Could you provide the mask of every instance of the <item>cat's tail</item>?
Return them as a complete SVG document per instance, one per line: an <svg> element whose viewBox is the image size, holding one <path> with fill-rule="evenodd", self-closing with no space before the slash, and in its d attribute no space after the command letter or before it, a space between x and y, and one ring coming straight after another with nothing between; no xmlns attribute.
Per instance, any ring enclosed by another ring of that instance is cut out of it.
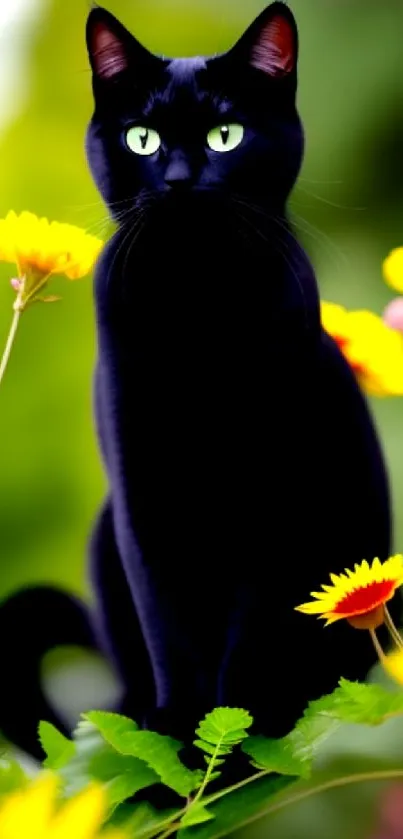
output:
<svg viewBox="0 0 403 839"><path fill-rule="evenodd" d="M64 727L47 701L41 685L41 662L44 655L53 648L62 645L72 645L94 649L95 644L89 613L79 600L55 588L37 587L22 590L9 598L0 607L0 730L11 743L38 759L44 758L38 739L38 724L41 719L54 723L63 731Z"/></svg>

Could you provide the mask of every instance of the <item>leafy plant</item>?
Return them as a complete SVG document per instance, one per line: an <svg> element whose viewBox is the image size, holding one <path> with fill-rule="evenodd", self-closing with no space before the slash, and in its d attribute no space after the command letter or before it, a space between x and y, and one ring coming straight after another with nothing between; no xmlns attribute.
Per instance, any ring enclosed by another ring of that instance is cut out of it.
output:
<svg viewBox="0 0 403 839"><path fill-rule="evenodd" d="M190 770L182 761L180 755L183 744L173 738L142 730L129 718L107 712L93 711L84 715L70 741L48 723L40 723L40 739L47 754L45 766L59 772L64 786L64 793L67 798L94 779L106 784L110 806L108 823L125 828L127 836L133 839L164 839L176 833L179 839L215 839L324 790L365 781L403 777L403 767L324 777L315 770L315 759L323 742L343 724L354 723L371 726L379 725L391 717L403 714L403 692L387 690L381 686L355 683L342 679L334 692L310 703L301 719L287 736L279 741L247 733L254 720L246 710L234 708L217 708L207 715L197 728L194 744L203 754L206 770ZM222 780L223 763L231 760L233 751L240 748L256 772L232 786L210 791L210 782ZM159 783L179 795L177 808L162 811L154 808L152 789ZM150 788L149 801L136 801L136 792ZM24 782L24 775L16 782L15 769L10 770L9 786ZM2 779L0 762L0 793Z"/></svg>

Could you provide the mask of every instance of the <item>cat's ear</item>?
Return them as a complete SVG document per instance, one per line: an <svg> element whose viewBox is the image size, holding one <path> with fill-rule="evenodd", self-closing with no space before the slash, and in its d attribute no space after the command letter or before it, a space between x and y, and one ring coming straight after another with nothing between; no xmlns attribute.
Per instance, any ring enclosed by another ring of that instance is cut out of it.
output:
<svg viewBox="0 0 403 839"><path fill-rule="evenodd" d="M296 70L298 51L298 36L296 22L290 9L284 2L275 2L265 9L247 30L229 54L241 60L245 61L254 68L273 78L282 78L292 75Z"/></svg>
<svg viewBox="0 0 403 839"><path fill-rule="evenodd" d="M101 7L95 6L90 12L87 22L86 31L87 48L94 77L102 81L112 80L132 67L154 67L163 62L143 47L113 15Z"/></svg>

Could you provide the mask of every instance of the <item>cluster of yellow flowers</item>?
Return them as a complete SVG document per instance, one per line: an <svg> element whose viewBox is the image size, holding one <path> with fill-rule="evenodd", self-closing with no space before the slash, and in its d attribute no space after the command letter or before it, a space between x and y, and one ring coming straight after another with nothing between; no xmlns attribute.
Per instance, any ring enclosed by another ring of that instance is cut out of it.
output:
<svg viewBox="0 0 403 839"><path fill-rule="evenodd" d="M38 217L33 213L25 211L18 215L11 210L4 219L0 219L0 261L16 264L18 276L12 285L18 293L14 308L22 311L28 303L37 297L37 292L42 289L52 275L58 274L63 275L72 280L82 278L91 271L103 245L102 241L88 234L79 227Z"/></svg>
<svg viewBox="0 0 403 839"><path fill-rule="evenodd" d="M403 395L403 334L385 323L381 317L370 311L364 310L349 311L340 305L328 302L321 302L321 314L323 327L334 339L355 373L360 384L364 391L371 395L378 396Z"/></svg>
<svg viewBox="0 0 403 839"><path fill-rule="evenodd" d="M0 804L0 839L53 839L124 839L123 832L115 830L100 832L107 813L106 793L101 785L93 784L61 806L57 799L59 781L55 775L43 771L26 788L7 795Z"/></svg>
<svg viewBox="0 0 403 839"><path fill-rule="evenodd" d="M324 328L335 340L354 371L361 386L368 394L376 396L403 395L403 300L394 302L388 308L388 314L383 318L368 310L349 311L340 305L324 301L321 304L321 315ZM403 247L393 250L383 263L383 273L386 283L399 292L403 292Z"/></svg>

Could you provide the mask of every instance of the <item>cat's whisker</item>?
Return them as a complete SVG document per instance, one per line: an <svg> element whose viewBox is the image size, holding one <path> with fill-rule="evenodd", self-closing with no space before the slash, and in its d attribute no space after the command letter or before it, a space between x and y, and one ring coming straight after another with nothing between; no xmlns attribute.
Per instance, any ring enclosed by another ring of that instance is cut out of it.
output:
<svg viewBox="0 0 403 839"><path fill-rule="evenodd" d="M298 182L302 182L315 185L341 185L345 182L342 180L319 180L315 179L315 180L304 178L306 177L299 176L298 178Z"/></svg>
<svg viewBox="0 0 403 839"><path fill-rule="evenodd" d="M295 228L300 230L304 234L310 236L313 241L324 249L323 253L331 258L337 257L342 265L343 269L349 268L349 262L345 253L321 230L314 225L312 225L309 221L292 210L291 215L292 224Z"/></svg>
<svg viewBox="0 0 403 839"><path fill-rule="evenodd" d="M134 224L130 224L128 229L125 233L121 242L117 248L110 266L106 283L107 288L109 287L110 281L116 261L121 252L129 240L131 235L133 235L133 242L129 246L129 250L137 238L143 227L138 230L141 222L144 216L144 212L140 210L134 221ZM126 253L125 266L127 261L127 255ZM127 223L131 220L127 219ZM124 229L124 224L121 228Z"/></svg>
<svg viewBox="0 0 403 839"><path fill-rule="evenodd" d="M288 257L294 257L286 241L277 236L273 236L273 243L276 247L277 251L288 267L294 280L297 285L303 305L305 329L309 330L309 316L305 294L303 286L293 263ZM293 235L286 222L268 213L261 211L261 215L266 217L269 222L272 222L297 244L299 251L303 254L303 250ZM271 240L249 219L239 213L240 218L253 229L255 234L267 242ZM235 202L244 207L253 211L259 210L242 199L231 196Z"/></svg>
<svg viewBox="0 0 403 839"><path fill-rule="evenodd" d="M323 196L317 194L303 187L302 187L299 182L296 186L295 191L299 190L310 197L335 209L345 211L362 212L366 210L366 207L357 207L350 205L343 205L336 202Z"/></svg>
<svg viewBox="0 0 403 839"><path fill-rule="evenodd" d="M137 240L141 234L146 224L145 220L145 212L140 211L138 219L137 224L133 232L133 238L129 243L127 249L122 269L123 277L125 274L126 268L128 263L129 257Z"/></svg>
<svg viewBox="0 0 403 839"><path fill-rule="evenodd" d="M331 258L337 256L342 264L343 270L349 267L348 259L341 249L337 247L325 233L300 216L293 210L291 216L291 226L285 228L290 236L292 237L295 244L302 253L304 252L303 248L296 237L294 236L292 228L294 227L299 230L304 234L311 237L316 244L322 247L325 255ZM238 196L235 199L254 212L268 219L272 218L267 211L262 208L248 201L248 203ZM278 216L277 223L279 223Z"/></svg>

